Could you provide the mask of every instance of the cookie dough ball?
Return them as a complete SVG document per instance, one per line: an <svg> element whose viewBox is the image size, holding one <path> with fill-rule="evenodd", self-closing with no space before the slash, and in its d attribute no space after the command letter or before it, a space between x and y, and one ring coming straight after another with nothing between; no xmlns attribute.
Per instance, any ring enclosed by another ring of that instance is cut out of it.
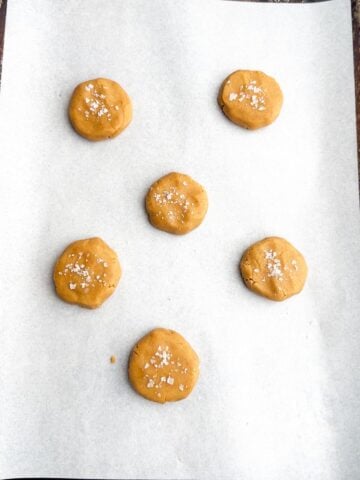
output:
<svg viewBox="0 0 360 480"><path fill-rule="evenodd" d="M284 300L299 292L303 289L307 275L307 266L304 257L296 248L283 238L275 237L268 237L254 244L247 249L243 255L240 264L241 275L247 287L251 290L271 300L280 301Z"/></svg>
<svg viewBox="0 0 360 480"><path fill-rule="evenodd" d="M181 235L189 232L199 226L202 222L206 214L208 207L208 201L205 189L199 184L187 175L173 172L161 178L152 185L149 190L146 197L146 208L151 224L158 229L171 233Z"/></svg>
<svg viewBox="0 0 360 480"><path fill-rule="evenodd" d="M158 328L153 330L141 339L134 347L130 355L128 369L129 379L134 389L141 395L147 399L157 402L162 403L169 401L175 401L184 399L191 393L197 381L199 374L199 358L187 341L178 333L172 330L162 328Z"/></svg>
<svg viewBox="0 0 360 480"><path fill-rule="evenodd" d="M282 92L276 80L260 71L238 70L229 75L224 81L220 89L218 97L218 102L224 113L230 120L236 124L248 129L257 129L268 125L275 121L279 114L282 106L283 100Z"/></svg>
<svg viewBox="0 0 360 480"><path fill-rule="evenodd" d="M132 118L132 108L130 98L121 86L114 81L103 78L96 79L87 81L80 84L75 88L71 98L68 111L70 120L73 127L80 135L90 140L97 141L115 137L125 129L129 124Z"/></svg>
<svg viewBox="0 0 360 480"><path fill-rule="evenodd" d="M101 238L89 238L91 239L79 240L69 245L61 255L57 261L54 269L53 276L56 291L59 297L67 302L89 308L97 308L113 293L116 288L121 276L121 268L116 254Z"/></svg>

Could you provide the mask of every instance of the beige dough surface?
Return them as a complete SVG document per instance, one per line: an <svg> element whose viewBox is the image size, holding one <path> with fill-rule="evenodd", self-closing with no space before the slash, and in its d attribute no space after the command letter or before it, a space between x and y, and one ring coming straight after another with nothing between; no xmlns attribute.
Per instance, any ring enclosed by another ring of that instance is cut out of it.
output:
<svg viewBox="0 0 360 480"><path fill-rule="evenodd" d="M241 275L247 287L251 290L271 300L280 301L284 300L298 293L303 289L307 275L307 266L304 258L298 250L285 239L278 237L268 237L254 244L247 249L241 258L240 267Z"/></svg>
<svg viewBox="0 0 360 480"><path fill-rule="evenodd" d="M172 330L162 328L158 328L153 330L142 338L139 341L134 347L130 355L128 369L129 379L134 389L141 395L147 399L160 403L181 400L187 397L193 389L197 381L199 374L199 358L187 341L178 333Z"/></svg>
<svg viewBox="0 0 360 480"><path fill-rule="evenodd" d="M206 214L208 207L207 193L203 187L189 176L181 173L172 172L156 181L150 188L146 197L146 208L150 222L155 227L166 232L181 235L190 232L201 224Z"/></svg>
<svg viewBox="0 0 360 480"><path fill-rule="evenodd" d="M91 239L80 240L70 244L61 255L57 261L53 273L53 278L56 291L59 297L66 302L89 308L97 308L114 292L121 277L121 268L116 254L101 238L89 238Z"/></svg>
<svg viewBox="0 0 360 480"><path fill-rule="evenodd" d="M221 86L218 97L218 102L224 113L230 120L236 124L248 129L257 129L268 125L275 121L279 114L283 103L283 94L276 80L261 71L239 70L232 73L226 78Z"/></svg>
<svg viewBox="0 0 360 480"><path fill-rule="evenodd" d="M89 140L97 141L115 137L125 129L129 124L132 118L132 107L130 98L122 87L117 82L103 78L98 78L93 80L89 80L78 85L73 92L70 102L68 110L70 121L76 132Z"/></svg>

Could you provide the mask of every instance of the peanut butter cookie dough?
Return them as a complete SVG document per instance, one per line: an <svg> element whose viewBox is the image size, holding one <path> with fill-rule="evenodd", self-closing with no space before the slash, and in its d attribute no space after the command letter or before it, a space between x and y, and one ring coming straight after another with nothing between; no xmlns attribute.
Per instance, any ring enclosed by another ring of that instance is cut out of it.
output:
<svg viewBox="0 0 360 480"><path fill-rule="evenodd" d="M56 291L59 297L66 302L89 308L97 308L113 293L116 288L121 276L121 268L116 254L104 241L99 238L88 239L76 241L68 246L58 259L54 268L53 277Z"/></svg>
<svg viewBox="0 0 360 480"><path fill-rule="evenodd" d="M114 81L103 78L96 79L87 81L80 84L75 88L70 101L68 112L71 123L76 132L87 139L95 141L113 138L123 131L129 124L132 118L132 105L129 97L122 87Z"/></svg>
<svg viewBox="0 0 360 480"><path fill-rule="evenodd" d="M129 379L134 389L141 395L147 399L160 403L164 403L168 401L175 401L184 399L191 393L197 381L199 374L199 359L196 353L184 338L178 333L172 330L162 328L158 328L153 330L142 338L134 347L130 355L128 369Z"/></svg>
<svg viewBox="0 0 360 480"><path fill-rule="evenodd" d="M146 197L146 208L151 224L158 229L171 233L181 235L189 232L199 226L202 222L206 214L208 207L208 201L205 189L199 184L187 175L173 172L161 178L152 185L149 190Z"/></svg>
<svg viewBox="0 0 360 480"><path fill-rule="evenodd" d="M218 102L224 113L230 120L236 124L248 129L257 129L268 125L275 121L279 114L283 103L283 94L276 80L261 71L239 70L230 74L224 81L220 89L218 97Z"/></svg>
<svg viewBox="0 0 360 480"><path fill-rule="evenodd" d="M271 300L280 301L284 300L298 293L302 290L306 280L307 274L307 266L304 258L300 252L292 245L284 239L279 237L268 237L254 244L247 249L243 255L240 264L240 269L241 275L247 287L251 290Z"/></svg>

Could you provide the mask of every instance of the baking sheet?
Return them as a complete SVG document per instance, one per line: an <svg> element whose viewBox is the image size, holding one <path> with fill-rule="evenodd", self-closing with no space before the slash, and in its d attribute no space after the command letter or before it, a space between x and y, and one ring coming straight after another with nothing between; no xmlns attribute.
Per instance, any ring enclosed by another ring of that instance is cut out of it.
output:
<svg viewBox="0 0 360 480"><path fill-rule="evenodd" d="M0 199L2 209L0 290L0 477L40 476L44 477L178 479L353 479L359 477L359 370L360 255L350 3L340 0L310 5L276 5L194 1L166 2L158 0L59 2L13 0L9 3L0 107L1 172ZM126 380L127 355L137 339L155 326L174 328L187 338L201 357L201 375L197 388L186 401L163 405L148 402L133 392ZM96 235L103 237L118 253L125 273L117 291L98 311L87 311L61 302L54 294L50 275L56 257L70 241ZM267 235L283 235L305 254L310 268L306 288L300 295L278 305L247 292L238 275L238 261L246 246ZM120 137L108 142L90 143L73 133L65 114L69 96L76 83L99 76L116 79L128 92L134 103L134 121ZM185 237L175 237L153 229L147 222L142 203L148 186L159 176L173 170L190 174L207 188L210 203L207 218L201 227ZM272 127L248 133L229 122L217 108L216 97L221 80L236 68L261 69L277 78L286 96L282 113ZM109 356L116 355L119 361L111 366Z"/></svg>

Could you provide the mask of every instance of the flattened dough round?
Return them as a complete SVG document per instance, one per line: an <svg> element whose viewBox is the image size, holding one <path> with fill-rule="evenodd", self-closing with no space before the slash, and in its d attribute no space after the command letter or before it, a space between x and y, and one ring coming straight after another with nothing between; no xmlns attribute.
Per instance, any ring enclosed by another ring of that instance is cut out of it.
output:
<svg viewBox="0 0 360 480"><path fill-rule="evenodd" d="M78 85L73 92L70 102L68 112L71 123L76 132L87 139L95 141L102 140L115 137L125 129L129 124L132 118L132 107L130 98L122 87L117 82L103 78L98 78L93 80L89 80Z"/></svg>
<svg viewBox="0 0 360 480"><path fill-rule="evenodd" d="M134 347L130 355L128 369L129 379L134 389L141 395L147 399L157 402L162 403L169 401L175 401L184 399L191 393L197 381L199 374L199 358L187 341L178 333L172 330L162 328L158 328L151 331L141 339Z"/></svg>
<svg viewBox="0 0 360 480"><path fill-rule="evenodd" d="M199 226L202 222L206 214L208 207L207 193L203 187L187 175L174 172L164 176L155 182L150 188L146 197L146 208L151 224L158 229L171 233L181 235L189 232Z"/></svg>
<svg viewBox="0 0 360 480"><path fill-rule="evenodd" d="M268 237L254 244L247 249L241 258L240 267L241 275L247 287L251 290L271 300L280 301L284 300L301 291L305 283L307 275L307 266L304 258L298 250L285 239L278 237Z"/></svg>
<svg viewBox="0 0 360 480"><path fill-rule="evenodd" d="M226 78L221 86L218 97L218 102L224 113L230 120L236 124L248 129L257 129L268 125L275 121L279 114L283 103L283 94L276 80L261 71L239 70L232 73Z"/></svg>
<svg viewBox="0 0 360 480"><path fill-rule="evenodd" d="M53 277L56 291L59 297L67 302L89 308L97 308L113 293L116 288L121 276L121 268L116 254L101 238L91 238L88 239L76 241L68 246L58 259L54 268Z"/></svg>

